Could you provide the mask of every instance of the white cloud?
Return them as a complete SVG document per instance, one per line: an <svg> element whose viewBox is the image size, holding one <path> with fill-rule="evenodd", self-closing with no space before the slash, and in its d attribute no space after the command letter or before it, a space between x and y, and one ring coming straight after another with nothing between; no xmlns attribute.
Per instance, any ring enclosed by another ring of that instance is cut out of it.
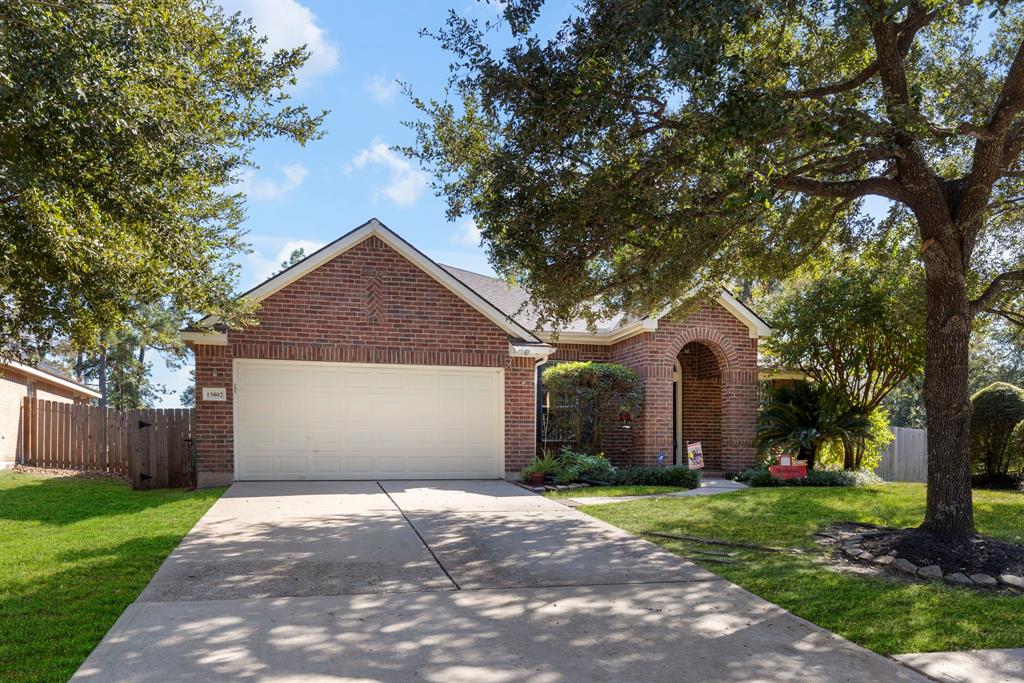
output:
<svg viewBox="0 0 1024 683"><path fill-rule="evenodd" d="M450 242L454 244L472 246L480 246L481 234L479 229L473 219L467 219L457 225L456 231L450 237Z"/></svg>
<svg viewBox="0 0 1024 683"><path fill-rule="evenodd" d="M266 178L261 178L253 171L244 172L235 187L240 191L244 192L249 199L257 201L274 201L282 199L287 194L301 186L308 174L308 170L300 164L291 164L280 167L282 178L278 180Z"/></svg>
<svg viewBox="0 0 1024 683"><path fill-rule="evenodd" d="M304 250L306 257L321 248L324 243L310 240L290 240L283 243L274 256L264 256L260 251L254 251L248 255L249 263L254 284L258 284L264 281L282 269L281 264L289 259L293 251L300 248Z"/></svg>
<svg viewBox="0 0 1024 683"><path fill-rule="evenodd" d="M475 9L482 6L490 10L495 14L499 16L502 16L507 6L507 0L483 0L466 5L464 8L465 13L472 14Z"/></svg>
<svg viewBox="0 0 1024 683"><path fill-rule="evenodd" d="M228 13L239 12L252 19L258 31L269 39L264 46L265 53L270 54L280 49L291 49L305 44L311 55L297 75L298 83L303 86L316 76L331 72L339 63L339 51L336 45L329 39L325 30L319 26L312 11L295 0L223 0L222 5Z"/></svg>
<svg viewBox="0 0 1024 683"><path fill-rule="evenodd" d="M374 101L380 104L389 104L394 98L400 89L398 82L398 75L390 79L380 74L375 74L364 81L364 88L369 94Z"/></svg>
<svg viewBox="0 0 1024 683"><path fill-rule="evenodd" d="M406 159L379 140L374 140L369 146L358 153L347 170L362 169L369 165L376 165L385 167L391 173L388 184L376 190L375 200L381 194L397 205L406 208L414 206L428 186L428 175L423 171L416 168Z"/></svg>

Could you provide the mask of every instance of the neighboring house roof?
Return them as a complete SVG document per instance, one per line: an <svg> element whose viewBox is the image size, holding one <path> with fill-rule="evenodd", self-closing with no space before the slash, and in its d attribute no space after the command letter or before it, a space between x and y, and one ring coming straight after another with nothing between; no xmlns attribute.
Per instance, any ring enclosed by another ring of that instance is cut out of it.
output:
<svg viewBox="0 0 1024 683"><path fill-rule="evenodd" d="M41 363L34 367L11 361L0 360L0 368L7 367L15 371L29 376L35 379L53 384L61 387L83 397L99 399L102 395L93 389L73 379L49 364Z"/></svg>
<svg viewBox="0 0 1024 683"><path fill-rule="evenodd" d="M596 329L592 332L585 319L574 320L568 326L557 331L540 327L537 313L529 304L530 296L526 290L495 278L435 262L376 219L372 219L241 295L259 301L269 296L340 255L369 237L376 236L504 330L515 340L540 345L556 336L563 342L610 344L638 333L656 330L658 321L671 311L666 309L656 316L632 318L623 314L596 321ZM757 315L723 288L716 300L747 327L751 338L769 335L772 329ZM205 344L227 344L226 331L215 316L209 316L181 332L183 341Z"/></svg>

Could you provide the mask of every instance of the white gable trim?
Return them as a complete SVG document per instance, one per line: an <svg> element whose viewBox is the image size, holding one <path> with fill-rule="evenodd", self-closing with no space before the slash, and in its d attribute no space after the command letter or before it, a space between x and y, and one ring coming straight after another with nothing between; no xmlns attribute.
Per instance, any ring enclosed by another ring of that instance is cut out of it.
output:
<svg viewBox="0 0 1024 683"><path fill-rule="evenodd" d="M772 328L746 306L723 288L720 294L717 298L717 302L720 304L748 328L749 337L753 339L772 335Z"/></svg>
<svg viewBox="0 0 1024 683"><path fill-rule="evenodd" d="M228 342L227 334L222 332L212 332L192 330L183 330L178 333L183 342L198 345L205 345L226 346Z"/></svg>
<svg viewBox="0 0 1024 683"><path fill-rule="evenodd" d="M480 295L442 268L436 263L374 218L366 223L317 251L296 264L241 295L256 301L261 301L337 257L368 238L375 236L510 335L531 342L541 342L536 336L507 316ZM196 326L211 326L219 320L214 316L207 316ZM195 343L218 343L218 341L201 341L197 339Z"/></svg>

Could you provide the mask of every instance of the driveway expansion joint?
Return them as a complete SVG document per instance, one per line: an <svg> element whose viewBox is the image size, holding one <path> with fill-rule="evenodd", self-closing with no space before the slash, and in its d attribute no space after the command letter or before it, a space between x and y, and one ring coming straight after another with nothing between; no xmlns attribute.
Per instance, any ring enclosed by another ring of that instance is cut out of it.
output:
<svg viewBox="0 0 1024 683"><path fill-rule="evenodd" d="M440 560L434 551L429 545L410 519L380 482L375 482L383 493L393 505L416 535L439 567L458 592L463 589L460 586Z"/></svg>

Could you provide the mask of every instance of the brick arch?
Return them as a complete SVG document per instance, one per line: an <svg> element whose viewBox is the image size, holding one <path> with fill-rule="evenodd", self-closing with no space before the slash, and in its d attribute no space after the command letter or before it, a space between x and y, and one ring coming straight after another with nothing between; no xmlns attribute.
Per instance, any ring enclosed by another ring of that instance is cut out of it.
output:
<svg viewBox="0 0 1024 683"><path fill-rule="evenodd" d="M719 364L724 379L727 375L728 371L737 368L740 363L739 353L729 339L720 332L712 328L702 327L694 327L683 330L673 341L667 350L669 356L673 361L678 357L684 346L693 342L701 343L711 350Z"/></svg>

